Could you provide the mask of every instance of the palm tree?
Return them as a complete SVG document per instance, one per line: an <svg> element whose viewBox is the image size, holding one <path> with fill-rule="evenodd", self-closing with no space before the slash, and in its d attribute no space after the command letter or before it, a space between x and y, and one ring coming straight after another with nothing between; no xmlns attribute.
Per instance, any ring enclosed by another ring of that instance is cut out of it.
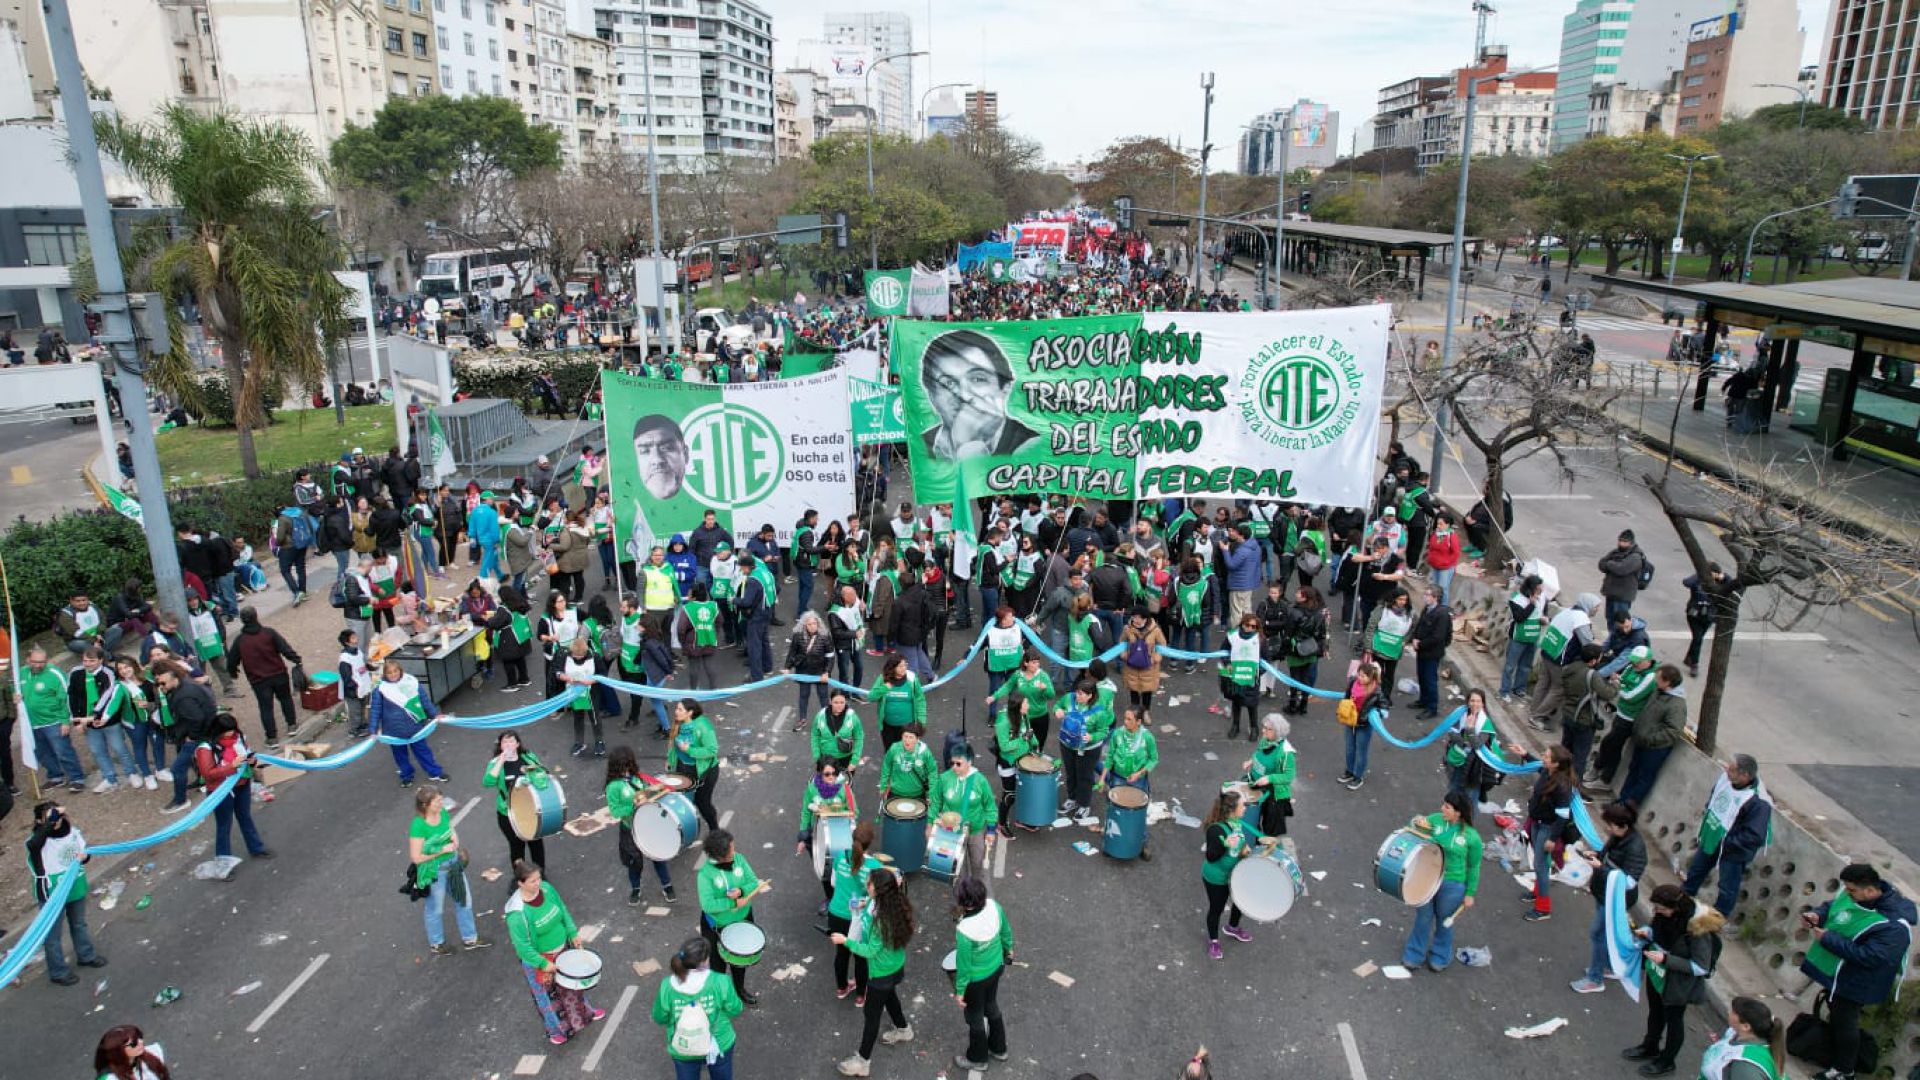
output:
<svg viewBox="0 0 1920 1080"><path fill-rule="evenodd" d="M261 396L267 386L323 384L332 343L345 335L350 293L332 274L346 265L346 248L317 201L320 161L302 135L284 126L260 124L171 105L147 123L131 123L117 116L96 116L96 132L101 152L114 158L158 198L170 200L175 209L169 221L134 228L124 259L133 274L176 302L190 296L200 310L206 332L218 343L234 406L240 456L246 477L260 477L252 432L266 423ZM171 354L155 361L154 382L191 400L199 388L177 324Z"/></svg>

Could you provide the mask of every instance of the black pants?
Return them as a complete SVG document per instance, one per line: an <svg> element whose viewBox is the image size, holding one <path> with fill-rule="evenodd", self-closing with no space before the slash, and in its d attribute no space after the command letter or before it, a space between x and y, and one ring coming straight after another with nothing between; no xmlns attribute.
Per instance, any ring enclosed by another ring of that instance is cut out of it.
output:
<svg viewBox="0 0 1920 1080"><path fill-rule="evenodd" d="M1009 827L1011 812L1013 808L1018 777L1017 765L1001 761L996 769L1001 787L998 810L998 824L1003 828ZM1004 772L1000 770L1010 768L1011 771Z"/></svg>
<svg viewBox="0 0 1920 1080"><path fill-rule="evenodd" d="M1656 1061L1672 1066L1684 1042L1686 1010L1684 1001L1669 1005L1664 1001L1661 993L1649 983L1644 986L1648 1011L1646 1034L1641 1047L1656 1054ZM1857 1005L1855 1015L1857 1021Z"/></svg>
<svg viewBox="0 0 1920 1080"><path fill-rule="evenodd" d="M1151 709L1155 691L1144 691L1128 690L1130 706L1144 719Z"/></svg>
<svg viewBox="0 0 1920 1080"><path fill-rule="evenodd" d="M737 993L744 996L746 992L746 982L747 968L728 964L722 956L719 947L719 931L703 913L699 919L699 927L701 935L709 944L710 966L711 970L717 973L730 975ZM751 913L745 921L754 922Z"/></svg>
<svg viewBox="0 0 1920 1080"><path fill-rule="evenodd" d="M883 747L883 758L886 751L890 750L901 738L904 731L904 725L897 725L881 722L880 727L880 735Z"/></svg>
<svg viewBox="0 0 1920 1080"><path fill-rule="evenodd" d="M576 604L581 602L585 593L585 571L573 571L571 572L557 572L552 575L552 588L566 595L570 603Z"/></svg>
<svg viewBox="0 0 1920 1080"><path fill-rule="evenodd" d="M1380 678L1379 685L1381 693L1390 701L1395 688L1394 678L1399 658L1383 658L1375 654L1375 662L1380 670Z"/></svg>
<svg viewBox="0 0 1920 1080"><path fill-rule="evenodd" d="M1617 716L1600 744L1594 764L1594 772L1606 782L1611 783L1619 767L1627 745L1631 740L1633 732L1633 721L1623 716Z"/></svg>
<svg viewBox="0 0 1920 1080"><path fill-rule="evenodd" d="M834 972L836 989L848 986L850 969L855 992L864 996L868 989L868 961L863 957L856 956L843 944L835 947ZM850 928L850 919L829 913L828 918L829 932L847 934Z"/></svg>
<svg viewBox="0 0 1920 1080"><path fill-rule="evenodd" d="M719 826L713 800L715 787L717 783L718 773L717 763L715 767L710 768L704 776L696 776L687 769L680 770L681 774L695 780L692 796L698 812L710 831L717 830Z"/></svg>
<svg viewBox="0 0 1920 1080"><path fill-rule="evenodd" d="M886 1013L896 1029L908 1027L897 991L905 972L898 972L893 975L869 982L864 1009L864 1026L859 1051L860 1058L870 1060L879 1034L882 1012Z"/></svg>
<svg viewBox="0 0 1920 1080"><path fill-rule="evenodd" d="M284 673L263 680L249 683L255 694L264 733L269 741L277 741L278 736L273 709L274 701L279 701L289 735L297 727L296 723L290 676Z"/></svg>
<svg viewBox="0 0 1920 1080"><path fill-rule="evenodd" d="M496 813L497 823L500 831L507 841L510 853L510 860L516 862L531 855L531 861L545 871L545 857L544 838L527 841L520 838L513 828L506 814Z"/></svg>
<svg viewBox="0 0 1920 1080"><path fill-rule="evenodd" d="M378 633L382 628L383 621L386 628L393 628L395 625L394 607L372 606L369 621L369 628L371 633Z"/></svg>
<svg viewBox="0 0 1920 1080"><path fill-rule="evenodd" d="M572 708L573 737L576 744L585 745L585 736L590 723L595 743L604 743L603 720L597 709L593 708L589 699L578 699L589 701L587 708Z"/></svg>
<svg viewBox="0 0 1920 1080"><path fill-rule="evenodd" d="M1203 881L1208 901L1208 908L1206 920L1208 941L1217 941L1219 936L1220 916L1223 910L1228 911L1228 925L1235 928L1239 927L1241 920L1241 913L1237 906L1231 903L1230 886L1226 884L1217 885Z"/></svg>
<svg viewBox="0 0 1920 1080"><path fill-rule="evenodd" d="M1562 731L1561 743L1569 752L1572 758L1572 775L1577 778L1584 774L1587 758L1593 747L1595 731L1593 727L1584 725L1576 726L1569 723Z"/></svg>
<svg viewBox="0 0 1920 1080"><path fill-rule="evenodd" d="M1860 1041L1860 1017L1863 1006L1859 1003L1829 995L1829 1066L1852 1075L1857 1064Z"/></svg>
<svg viewBox="0 0 1920 1080"><path fill-rule="evenodd" d="M1287 820L1293 813L1291 799L1270 796L1261 803L1260 818L1260 830L1264 836L1285 836L1287 832Z"/></svg>
<svg viewBox="0 0 1920 1080"><path fill-rule="evenodd" d="M1684 662L1690 667L1698 665L1705 637L1713 624L1712 616L1698 617L1689 614L1686 621L1691 635L1690 644L1685 655Z"/></svg>
<svg viewBox="0 0 1920 1080"><path fill-rule="evenodd" d="M1006 1029L997 998L998 987L1004 967L985 978L970 982L963 996L965 1003L965 1018L968 1030L967 1061L976 1064L987 1063L990 1054L1006 1055L1007 1051Z"/></svg>
<svg viewBox="0 0 1920 1080"><path fill-rule="evenodd" d="M501 662L504 670L507 686L525 685L530 682L526 656L510 659L502 657Z"/></svg>
<svg viewBox="0 0 1920 1080"><path fill-rule="evenodd" d="M0 706L0 711L5 714L0 716L0 788L12 789L15 785L15 777L12 748L14 744L14 733L17 717L12 705L12 695L8 694L6 706Z"/></svg>

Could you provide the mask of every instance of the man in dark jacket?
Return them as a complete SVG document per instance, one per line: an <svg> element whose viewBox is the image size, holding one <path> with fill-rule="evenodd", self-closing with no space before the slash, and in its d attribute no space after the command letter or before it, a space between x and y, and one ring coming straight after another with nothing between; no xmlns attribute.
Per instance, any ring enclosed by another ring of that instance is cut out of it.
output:
<svg viewBox="0 0 1920 1080"><path fill-rule="evenodd" d="M1655 673L1656 685L1652 700L1647 703L1635 719L1633 754L1621 792L1621 800L1641 807L1666 760L1683 736L1687 719L1687 706L1681 670L1672 664L1663 664Z"/></svg>
<svg viewBox="0 0 1920 1080"><path fill-rule="evenodd" d="M761 578L753 572L761 561L750 553L742 553L738 560L741 571L733 603L739 616L749 670L749 681L758 681L766 677L772 666L770 641L768 636L774 598L766 589ZM766 575L771 576L770 565Z"/></svg>
<svg viewBox="0 0 1920 1080"><path fill-rule="evenodd" d="M1916 916L1916 905L1868 864L1858 863L1844 867L1839 876L1844 895L1801 914L1803 926L1822 931L1801 965L1801 971L1829 990L1829 1059L1831 1066L1816 1080L1853 1080L1860 1042L1859 1018L1862 1008L1888 1000L1895 991L1911 946Z"/></svg>
<svg viewBox="0 0 1920 1080"><path fill-rule="evenodd" d="M337 575L345 575L352 561L353 547L353 532L351 515L344 498L337 496L330 496L321 514L318 535L319 549L334 556Z"/></svg>
<svg viewBox="0 0 1920 1080"><path fill-rule="evenodd" d="M1682 887L1691 895L1697 894L1709 873L1718 868L1718 894L1714 908L1730 918L1735 908L1746 867L1770 841L1772 806L1763 785L1759 784L1757 760L1747 754L1736 754L1724 768L1724 776L1717 779L1705 808L1698 836L1699 844L1692 858Z"/></svg>
<svg viewBox="0 0 1920 1080"><path fill-rule="evenodd" d="M889 638L896 652L907 659L910 668L923 683L930 682L934 676L931 661L926 651L927 638L938 620L937 608L917 569L910 569L902 573L902 592L895 598L890 615Z"/></svg>
<svg viewBox="0 0 1920 1080"><path fill-rule="evenodd" d="M724 541L731 545L732 537L729 529L718 526L715 511L708 510L703 513L701 524L689 534L689 544L696 561L696 581L711 586L710 564L718 544Z"/></svg>
<svg viewBox="0 0 1920 1080"><path fill-rule="evenodd" d="M1123 566L1118 559L1110 559L1093 569L1087 576L1087 584L1095 606L1094 615L1107 627L1107 641L1118 642L1128 613L1133 605L1132 588L1127 566Z"/></svg>
<svg viewBox="0 0 1920 1080"><path fill-rule="evenodd" d="M1439 677L1440 665L1452 640L1452 613L1443 600L1441 588L1429 585L1425 590L1426 602L1411 631L1411 638L1416 650L1416 673L1419 689L1419 718L1426 719L1437 717L1439 708Z"/></svg>
<svg viewBox="0 0 1920 1080"><path fill-rule="evenodd" d="M1646 564L1645 557L1637 545L1634 532L1629 529L1620 532L1615 549L1599 559L1598 568L1603 575L1601 593L1606 601L1608 624L1612 625L1620 615L1628 613L1640 587L1639 578Z"/></svg>
<svg viewBox="0 0 1920 1080"><path fill-rule="evenodd" d="M177 531L176 549L181 571L195 575L211 587L214 580L211 557L202 539L190 527L180 527Z"/></svg>
<svg viewBox="0 0 1920 1080"><path fill-rule="evenodd" d="M1628 664L1628 655L1635 647L1645 646L1651 649L1651 640L1647 632L1647 625L1644 620L1625 612L1617 615L1610 622L1610 630L1603 649L1603 666L1600 672L1601 676L1612 676Z"/></svg>
<svg viewBox="0 0 1920 1080"><path fill-rule="evenodd" d="M273 711L274 700L279 700L289 735L297 726L292 696L291 679L288 663L300 664L301 658L277 631L261 625L255 608L247 607L240 611L241 628L227 651L227 669L230 676L244 669L249 684L255 693L263 729L270 748L278 748L279 739Z"/></svg>
<svg viewBox="0 0 1920 1080"><path fill-rule="evenodd" d="M211 691L204 685L192 680L183 664L162 665L155 673L155 679L161 692L165 694L174 723L173 732L179 740L176 755L170 767L173 784L173 799L162 809L166 814L185 810L188 805L186 798L188 773L198 745L208 737L217 707Z"/></svg>

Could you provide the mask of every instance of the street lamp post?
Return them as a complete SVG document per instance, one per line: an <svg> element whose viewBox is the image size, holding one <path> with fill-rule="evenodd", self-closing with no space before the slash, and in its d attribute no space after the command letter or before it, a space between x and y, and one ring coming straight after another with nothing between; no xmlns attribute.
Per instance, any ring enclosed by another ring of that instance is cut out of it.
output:
<svg viewBox="0 0 1920 1080"><path fill-rule="evenodd" d="M867 112L866 160L868 207L868 216L873 216L875 189L873 159L874 131L877 121L877 110L873 108L871 94L871 75L875 68L892 60L928 55L924 49L885 55L874 60L866 65L863 75L863 99ZM872 220L867 222L870 235L870 269L877 271L877 226Z"/></svg>
<svg viewBox="0 0 1920 1080"><path fill-rule="evenodd" d="M1205 245L1205 222L1207 202L1208 164L1210 153L1210 113L1214 99L1213 88L1215 80L1214 73L1208 72L1201 75L1201 85L1204 93L1202 146L1200 151L1201 169L1199 184L1199 207L1196 222L1196 245L1194 255L1193 279L1196 292L1201 288Z"/></svg>
<svg viewBox="0 0 1920 1080"><path fill-rule="evenodd" d="M1700 154L1688 155L1668 153L1665 157L1685 161L1687 169L1675 232L1671 246L1668 264L1667 282L1669 286L1673 284L1677 267L1677 259L1683 247L1684 224L1690 191L1691 178L1696 165L1701 162L1721 158L1719 154Z"/></svg>
<svg viewBox="0 0 1920 1080"><path fill-rule="evenodd" d="M1804 130L1807 107L1812 92L1812 88L1805 85L1770 83L1760 83L1752 85L1757 88L1775 88L1786 89L1797 94L1799 98L1798 123L1798 129Z"/></svg>
<svg viewBox="0 0 1920 1080"><path fill-rule="evenodd" d="M923 126L923 139L931 137L930 118L927 112L926 103L931 94L943 89L971 86L971 83L963 82L951 82L934 86L923 92L920 105L920 114Z"/></svg>
<svg viewBox="0 0 1920 1080"><path fill-rule="evenodd" d="M650 50L646 35L642 35L643 74L647 90L645 101L646 121L648 131L647 158L651 236L650 268L654 279L655 310L659 323L662 356L678 353L679 333L669 333L665 301L664 282L660 267L661 251L661 224L658 195L657 139L658 133L654 112L656 90L651 73ZM640 321L643 336L645 332L645 320L643 316Z"/></svg>

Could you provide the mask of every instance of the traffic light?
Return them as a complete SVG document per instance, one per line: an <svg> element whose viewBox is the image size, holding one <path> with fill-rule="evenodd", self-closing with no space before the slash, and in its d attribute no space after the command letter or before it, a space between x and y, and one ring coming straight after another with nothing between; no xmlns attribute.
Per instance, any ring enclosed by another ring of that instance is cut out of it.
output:
<svg viewBox="0 0 1920 1080"><path fill-rule="evenodd" d="M1121 195L1115 198L1115 220L1119 229L1124 232L1130 232L1132 228L1132 211L1133 201L1130 196Z"/></svg>
<svg viewBox="0 0 1920 1080"><path fill-rule="evenodd" d="M1312 193L1311 189L1303 189L1299 197L1298 206L1298 212L1303 215L1309 214L1311 207Z"/></svg>
<svg viewBox="0 0 1920 1080"><path fill-rule="evenodd" d="M1858 215L1858 201L1861 194L1861 185L1856 182L1848 181L1841 186L1833 210L1833 216L1842 219L1849 219Z"/></svg>
<svg viewBox="0 0 1920 1080"><path fill-rule="evenodd" d="M849 247L848 216L845 211L836 211L832 217L834 232L834 249L843 251Z"/></svg>

